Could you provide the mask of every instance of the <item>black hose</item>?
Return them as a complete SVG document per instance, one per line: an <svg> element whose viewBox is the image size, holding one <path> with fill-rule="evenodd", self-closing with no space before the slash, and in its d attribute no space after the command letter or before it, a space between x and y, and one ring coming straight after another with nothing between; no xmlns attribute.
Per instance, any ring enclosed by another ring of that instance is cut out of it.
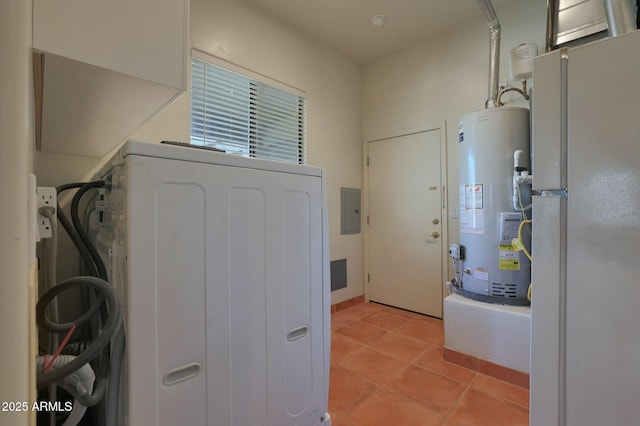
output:
<svg viewBox="0 0 640 426"><path fill-rule="evenodd" d="M59 380L72 373L87 363L98 357L105 348L109 345L110 341L120 326L122 317L121 308L115 290L104 280L94 277L74 277L61 282L49 290L41 297L36 306L36 319L39 324L44 326L46 316L45 311L48 305L57 295L74 287L91 287L100 294L104 296L109 313L101 333L96 338L86 351L77 356L72 362L56 369L42 374L37 377L37 385L38 389L44 388L50 384Z"/></svg>
<svg viewBox="0 0 640 426"><path fill-rule="evenodd" d="M58 219L70 237L80 254L88 271L88 275L99 277L107 281L106 270L99 255L93 256L91 250L96 250L87 236L83 226L76 224L72 225L58 204ZM58 194L71 189L81 188L89 183L83 182L76 182L61 185L56 188ZM90 297L86 291L82 291L82 295L86 305L89 305L88 301ZM72 220L74 216L74 206L72 202L71 210ZM78 209L79 205L75 205L75 215L79 216ZM102 311L101 316L103 322L106 317L106 313ZM98 328L101 327L98 320ZM96 258L99 261L96 263ZM86 337L90 337L88 334Z"/></svg>
<svg viewBox="0 0 640 426"><path fill-rule="evenodd" d="M78 327L92 319L96 312L101 308L104 301L104 296L100 295L95 304L90 307L88 311L83 314L80 318L68 323L55 323L52 321L45 315L37 319L40 326L50 332L59 333L63 333L69 331L74 325ZM84 277L75 277L79 279ZM90 278L96 278L95 276Z"/></svg>
<svg viewBox="0 0 640 426"><path fill-rule="evenodd" d="M105 266L97 251L91 242L83 225L79 219L79 205L82 197L90 189L104 186L104 181L95 181L88 183L83 182L66 184L57 188L58 192L64 191L75 188L79 188L73 198L70 209L73 225L68 220L61 209L57 210L61 213L59 220L70 236L74 244L82 256L89 273L99 277L106 281L108 278ZM84 395L78 398L79 402L87 406L94 406L102 400L106 391L111 375L111 367L106 360L110 358L110 340L102 351L92 361L96 375L96 381L92 395ZM54 330L65 331L78 324L83 323L92 318L96 310L100 309L100 316L97 320L97 330L94 330L95 335L100 335L100 324L107 321L108 316L106 308L103 303L104 296L96 294L98 298L95 303L90 304L90 309L80 318L71 323L63 324L54 324L45 317L43 321L43 327Z"/></svg>
<svg viewBox="0 0 640 426"><path fill-rule="evenodd" d="M90 255L95 265L98 272L98 276L104 280L108 280L108 276L105 265L93 244L91 242L87 234L82 225L79 215L79 204L82 197L87 191L93 188L100 188L105 186L105 181L94 181L82 185L74 195L70 209L72 221L76 231Z"/></svg>
<svg viewBox="0 0 640 426"><path fill-rule="evenodd" d="M125 341L125 335L124 324L121 325L115 337L109 367L109 381L105 401L105 422L106 426L111 426L116 425L118 420L120 383L122 364L124 356L126 342Z"/></svg>
<svg viewBox="0 0 640 426"><path fill-rule="evenodd" d="M57 206L57 213L58 219L79 252L87 268L90 275L99 276L98 270L86 246L64 213L59 204ZM56 188L59 200L61 193L70 189L79 188L87 183L82 182L77 183L73 183L61 185Z"/></svg>
<svg viewBox="0 0 640 426"><path fill-rule="evenodd" d="M82 196L91 188L104 186L104 182L100 181L87 183L83 182L66 184L60 187L61 191L74 188L79 188L73 198L70 209L73 224L65 227L72 237L74 243L83 257L85 265L90 273L101 278L106 281L109 279L103 262L89 238L83 225L79 219L79 203ZM80 402L87 406L95 406L103 397L107 387L109 371L107 361L110 357L111 347L111 341L104 348L101 354L92 361L96 376L95 390L91 396L82 397ZM97 300L93 303L86 303L91 307L83 318L91 317L95 319L93 325L89 331L90 338L98 336L103 324L107 321L108 313L102 301L103 297L96 294ZM93 317L90 311L95 311L95 307L100 307L100 317ZM84 291L85 300L91 299L91 295ZM63 213L63 220L67 221Z"/></svg>

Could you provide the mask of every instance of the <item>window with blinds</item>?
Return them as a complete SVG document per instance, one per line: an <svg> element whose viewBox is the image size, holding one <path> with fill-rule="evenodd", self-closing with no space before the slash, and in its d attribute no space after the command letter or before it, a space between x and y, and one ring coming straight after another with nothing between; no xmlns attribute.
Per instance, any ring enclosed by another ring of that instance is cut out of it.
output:
<svg viewBox="0 0 640 426"><path fill-rule="evenodd" d="M217 148L233 154L300 164L305 163L305 98L276 87L226 69L194 57L192 61L191 116L191 143Z"/></svg>

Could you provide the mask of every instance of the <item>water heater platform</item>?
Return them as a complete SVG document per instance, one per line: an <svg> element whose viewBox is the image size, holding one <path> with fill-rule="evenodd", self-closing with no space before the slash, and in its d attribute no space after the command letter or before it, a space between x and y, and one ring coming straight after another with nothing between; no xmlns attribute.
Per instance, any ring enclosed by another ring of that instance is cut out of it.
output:
<svg viewBox="0 0 640 426"><path fill-rule="evenodd" d="M444 299L444 319L445 349L461 353L495 364L527 374L530 370L530 337L531 309L527 306L512 306L492 304L472 300L456 294L451 294Z"/></svg>

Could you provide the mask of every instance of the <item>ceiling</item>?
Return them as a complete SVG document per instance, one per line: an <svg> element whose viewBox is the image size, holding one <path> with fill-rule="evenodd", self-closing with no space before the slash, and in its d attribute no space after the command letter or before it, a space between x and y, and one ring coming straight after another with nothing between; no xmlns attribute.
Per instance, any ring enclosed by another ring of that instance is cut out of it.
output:
<svg viewBox="0 0 640 426"><path fill-rule="evenodd" d="M476 0L243 0L281 21L307 34L361 65L369 64L470 20L478 20L485 21ZM370 19L376 15L383 15L387 18L382 26L374 26ZM514 0L493 0L493 5L495 9Z"/></svg>

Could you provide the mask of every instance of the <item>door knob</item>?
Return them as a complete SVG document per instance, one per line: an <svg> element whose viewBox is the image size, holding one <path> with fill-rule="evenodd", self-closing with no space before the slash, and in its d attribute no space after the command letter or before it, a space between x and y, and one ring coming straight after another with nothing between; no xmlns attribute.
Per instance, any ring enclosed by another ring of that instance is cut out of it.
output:
<svg viewBox="0 0 640 426"><path fill-rule="evenodd" d="M431 234L432 237L437 239L437 238L441 237L440 236L439 232L435 231Z"/></svg>
<svg viewBox="0 0 640 426"><path fill-rule="evenodd" d="M432 222L434 225L440 224L439 223L439 219L435 218L437 219L433 219Z"/></svg>

